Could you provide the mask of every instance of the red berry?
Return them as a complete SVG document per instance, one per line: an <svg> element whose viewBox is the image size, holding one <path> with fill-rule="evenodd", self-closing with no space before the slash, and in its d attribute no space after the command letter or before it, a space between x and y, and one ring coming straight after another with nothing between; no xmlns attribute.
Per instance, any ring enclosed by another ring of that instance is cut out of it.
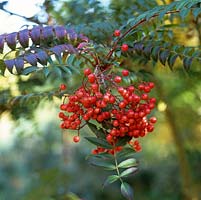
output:
<svg viewBox="0 0 201 200"><path fill-rule="evenodd" d="M116 83L120 83L122 80L123 79L119 76L116 76L114 79L114 80Z"/></svg>
<svg viewBox="0 0 201 200"><path fill-rule="evenodd" d="M74 142L77 143L80 141L80 137L78 136L74 136L73 139Z"/></svg>
<svg viewBox="0 0 201 200"><path fill-rule="evenodd" d="M119 37L121 34L120 30L116 30L115 29L114 34L115 37Z"/></svg>
<svg viewBox="0 0 201 200"><path fill-rule="evenodd" d="M155 87L155 84L153 82L149 82L149 86L151 89Z"/></svg>
<svg viewBox="0 0 201 200"><path fill-rule="evenodd" d="M121 50L124 52L128 51L128 45L127 44L123 44L121 47Z"/></svg>
<svg viewBox="0 0 201 200"><path fill-rule="evenodd" d="M125 69L123 70L122 71L122 75L124 76L128 76L129 75L129 71Z"/></svg>
<svg viewBox="0 0 201 200"><path fill-rule="evenodd" d="M84 75L86 76L92 73L90 68L86 68L85 70L84 68Z"/></svg>
<svg viewBox="0 0 201 200"><path fill-rule="evenodd" d="M65 84L61 84L60 86L60 90L66 90L66 88L67 88Z"/></svg>
<svg viewBox="0 0 201 200"><path fill-rule="evenodd" d="M151 123L156 123L157 122L157 118L155 117L151 117L150 120Z"/></svg>
<svg viewBox="0 0 201 200"><path fill-rule="evenodd" d="M95 74L91 73L93 74L90 74L88 75L88 79L90 83L94 83L96 78Z"/></svg>

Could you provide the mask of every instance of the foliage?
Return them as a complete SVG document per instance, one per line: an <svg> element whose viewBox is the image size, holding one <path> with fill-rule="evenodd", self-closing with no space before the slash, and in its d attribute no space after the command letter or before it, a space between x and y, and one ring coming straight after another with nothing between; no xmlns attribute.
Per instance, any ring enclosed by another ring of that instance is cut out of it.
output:
<svg viewBox="0 0 201 200"><path fill-rule="evenodd" d="M201 12L200 1L196 0L187 0L185 1L176 1L169 4L159 5L154 1L151 3L145 4L149 10L145 11L141 1L136 2L137 12L133 13L131 9L130 10L120 9L119 23L111 21L117 19L116 15L108 21L100 20L91 23L91 17L95 12L98 19L103 15L105 11L97 1L92 1L88 4L74 1L64 4L69 5L69 9L76 7L79 8L75 13L76 17L80 11L86 15L84 23L88 24L87 28L78 22L81 21L82 14L75 25L59 26L36 26L31 29L26 29L13 33L0 35L0 53L4 56L0 61L1 74L5 75L6 70L13 74L24 75L28 75L37 74L41 72L44 74L43 80L48 79L52 75L62 80L69 79L75 74L80 74L81 71L88 66L93 69L95 73L98 68L98 74L109 75L120 74L123 68L128 68L131 72L129 76L123 78L123 86L131 84L136 84L137 81L146 79L146 75L150 73L151 69L145 70L141 68L138 71L129 66L122 66L129 61L146 64L152 59L154 65L159 62L173 70L177 60L180 60L185 70L190 73L193 62L201 62L201 52L199 46L186 47L180 44L175 44L175 29L185 24L187 19L191 18L197 26ZM122 180L137 171L137 163L129 149L125 148L124 150L118 153L114 152L114 156L111 156L105 152L88 158L90 163L108 170L116 170L116 173L109 176L105 181L104 186L111 184L119 180L121 183L121 191L123 196L128 199L133 199L133 194L130 185ZM89 128L95 133L96 137L85 137L88 141L100 148L113 149L113 143L109 144L105 138L100 138L100 134L107 130L111 130L111 126L104 131L96 125L88 124ZM53 92L49 92L35 93L23 95L17 97L11 101L14 104L19 101L23 104L34 98L49 96L61 96L66 92L57 91ZM116 37L112 36L114 29L120 25L121 36ZM110 8L117 13L118 4L120 1L110 3ZM46 1L44 5L51 9L55 2L53 1ZM128 44L129 50L122 50L123 44ZM124 137L121 142L123 147L128 142L130 138L123 141ZM125 21L125 16L124 11L129 12L127 21ZM5 54L5 46L10 47L10 51ZM63 19L59 16L55 18L59 21ZM67 18L63 23L69 23ZM183 23L173 23L178 20ZM139 73L143 74L142 78L139 77ZM80 4L84 6L76 6Z"/></svg>

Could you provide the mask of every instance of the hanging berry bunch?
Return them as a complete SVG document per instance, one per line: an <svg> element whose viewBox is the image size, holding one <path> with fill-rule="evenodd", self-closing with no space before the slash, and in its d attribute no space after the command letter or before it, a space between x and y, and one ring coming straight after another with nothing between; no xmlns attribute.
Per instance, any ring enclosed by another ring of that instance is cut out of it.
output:
<svg viewBox="0 0 201 200"><path fill-rule="evenodd" d="M137 161L132 157L127 157L132 153L141 151L141 147L138 139L145 136L154 130L154 125L157 120L155 116L150 116L151 112L155 107L156 99L150 96L149 94L154 87L154 83L141 81L128 85L123 82L123 78L129 76L130 72L126 69L118 70L113 70L113 65L109 63L110 59L114 60L113 53L116 49L120 48L123 53L127 52L129 48L127 44L123 44L119 47L117 45L121 37L121 32L115 29L114 36L120 38L114 42L113 47L106 56L108 62L105 64L100 62L97 57L93 56L97 62L90 68L85 68L83 71L83 80L81 86L71 94L64 94L63 102L60 106L59 118L61 119L61 129L66 129L75 130L75 134L73 138L73 142L79 142L81 133L80 131L83 127L87 126L95 133L96 137L84 137L90 142L96 145L96 148L92 150L92 156L90 157L90 161L93 165L100 166L110 170L116 170L116 174L108 177L104 185L107 185L117 180L121 180L121 191L124 196L129 199L132 199L132 190L130 186L122 180L123 178L134 173L137 169ZM60 84L60 91L68 89L65 84ZM111 161L113 158L113 164Z"/></svg>

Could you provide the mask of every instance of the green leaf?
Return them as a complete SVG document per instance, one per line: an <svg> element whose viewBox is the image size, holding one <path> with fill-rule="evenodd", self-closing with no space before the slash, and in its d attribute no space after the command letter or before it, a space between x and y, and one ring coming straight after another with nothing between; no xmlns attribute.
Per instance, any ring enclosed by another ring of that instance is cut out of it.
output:
<svg viewBox="0 0 201 200"><path fill-rule="evenodd" d="M115 170L116 168L116 166L110 162L108 162L104 160L101 158L99 158L93 157L89 159L89 163L92 165L100 167L105 169L106 170Z"/></svg>
<svg viewBox="0 0 201 200"><path fill-rule="evenodd" d="M0 74L4 76L5 70L6 70L6 66L3 60L1 58L0 60Z"/></svg>
<svg viewBox="0 0 201 200"><path fill-rule="evenodd" d="M184 9L182 10L181 10L179 14L182 20L184 20L184 19L188 14L190 10L191 9Z"/></svg>
<svg viewBox="0 0 201 200"><path fill-rule="evenodd" d="M43 67L43 72L46 78L47 78L50 73L49 68L47 67Z"/></svg>
<svg viewBox="0 0 201 200"><path fill-rule="evenodd" d="M93 124L89 122L87 122L87 124L91 131L99 138L105 138L105 135L103 129L100 128L99 130L96 126L96 125Z"/></svg>
<svg viewBox="0 0 201 200"><path fill-rule="evenodd" d="M172 71L173 67L173 66L178 56L177 54L173 54L175 55L171 55L169 56L167 61L169 66Z"/></svg>
<svg viewBox="0 0 201 200"><path fill-rule="evenodd" d="M158 59L159 50L160 52L160 48L161 47L157 46L153 48L151 54L151 56L156 63Z"/></svg>
<svg viewBox="0 0 201 200"><path fill-rule="evenodd" d="M133 191L131 187L128 183L124 182L121 184L121 192L124 197L128 200L133 200Z"/></svg>
<svg viewBox="0 0 201 200"><path fill-rule="evenodd" d="M170 53L168 50L164 50L160 52L159 55L159 59L162 64L165 65L167 59Z"/></svg>
<svg viewBox="0 0 201 200"><path fill-rule="evenodd" d="M127 136L123 138L119 138L116 144L114 145L119 146L124 146L129 140L130 142L131 137Z"/></svg>
<svg viewBox="0 0 201 200"><path fill-rule="evenodd" d="M198 16L201 12L201 8L196 8L192 10L193 15L195 20L196 20Z"/></svg>
<svg viewBox="0 0 201 200"><path fill-rule="evenodd" d="M193 57L185 57L183 61L183 64L186 71L188 71L189 70L193 60Z"/></svg>
<svg viewBox="0 0 201 200"><path fill-rule="evenodd" d="M123 171L120 175L120 177L126 177L136 172L138 169L137 167L132 167L130 168L129 168Z"/></svg>
<svg viewBox="0 0 201 200"><path fill-rule="evenodd" d="M124 148L123 149L123 150L117 153L119 159L120 158L124 158L124 159L135 155L136 152L132 149L134 148L126 147Z"/></svg>
<svg viewBox="0 0 201 200"><path fill-rule="evenodd" d="M31 67L27 67L20 73L23 75L27 75L31 73L36 71L37 69L38 71L38 67L34 66L29 66Z"/></svg>
<svg viewBox="0 0 201 200"><path fill-rule="evenodd" d="M105 187L114 182L118 180L119 178L119 176L117 175L112 175L108 176L103 185L103 187Z"/></svg>
<svg viewBox="0 0 201 200"><path fill-rule="evenodd" d="M97 146L102 147L108 149L113 149L113 145L112 147L109 143L108 145L108 142L104 139L93 137L85 137L87 140L93 144L95 144Z"/></svg>
<svg viewBox="0 0 201 200"><path fill-rule="evenodd" d="M127 168L137 166L138 164L136 160L137 159L132 158L128 158L130 159L125 160L120 163L119 163L118 167L121 168Z"/></svg>

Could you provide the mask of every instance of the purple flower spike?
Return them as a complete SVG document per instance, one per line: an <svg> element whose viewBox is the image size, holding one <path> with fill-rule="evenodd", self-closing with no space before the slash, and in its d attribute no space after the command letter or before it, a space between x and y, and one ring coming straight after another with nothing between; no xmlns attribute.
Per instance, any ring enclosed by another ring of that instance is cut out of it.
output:
<svg viewBox="0 0 201 200"><path fill-rule="evenodd" d="M29 30L27 29L20 31L18 35L18 39L20 44L21 44L21 46L25 48L28 47L29 43Z"/></svg>
<svg viewBox="0 0 201 200"><path fill-rule="evenodd" d="M0 53L3 53L4 46L5 38L5 34L1 35L0 36Z"/></svg>
<svg viewBox="0 0 201 200"><path fill-rule="evenodd" d="M61 40L65 39L66 35L66 29L62 26L57 26L55 27L54 28L55 34L58 39Z"/></svg>
<svg viewBox="0 0 201 200"><path fill-rule="evenodd" d="M36 54L35 54L38 60L38 62L42 64L42 65L46 65L47 63L48 56L46 52L45 51L41 51L39 52Z"/></svg>
<svg viewBox="0 0 201 200"><path fill-rule="evenodd" d="M42 34L44 39L47 40L45 39L49 40L52 40L54 35L53 28L52 26L45 26L47 27L43 27L42 30Z"/></svg>
<svg viewBox="0 0 201 200"><path fill-rule="evenodd" d="M13 50L15 50L16 46L17 34L17 32L12 32L14 33L11 33L7 35L6 36L7 45Z"/></svg>
<svg viewBox="0 0 201 200"><path fill-rule="evenodd" d="M20 74L22 71L24 67L24 62L22 58L20 57L21 58L17 58L14 60L16 69L18 74Z"/></svg>
<svg viewBox="0 0 201 200"><path fill-rule="evenodd" d="M30 36L33 42L33 43L37 45L38 44L40 44L41 31L41 27L39 26L35 26L30 32Z"/></svg>
<svg viewBox="0 0 201 200"><path fill-rule="evenodd" d="M13 72L13 68L15 64L14 59L9 59L11 60L5 60L4 62L6 66L6 68L7 68L9 72L13 74L12 70Z"/></svg>
<svg viewBox="0 0 201 200"><path fill-rule="evenodd" d="M29 54L28 56L27 54L24 58L27 62L33 66L37 66L37 58L35 54Z"/></svg>

